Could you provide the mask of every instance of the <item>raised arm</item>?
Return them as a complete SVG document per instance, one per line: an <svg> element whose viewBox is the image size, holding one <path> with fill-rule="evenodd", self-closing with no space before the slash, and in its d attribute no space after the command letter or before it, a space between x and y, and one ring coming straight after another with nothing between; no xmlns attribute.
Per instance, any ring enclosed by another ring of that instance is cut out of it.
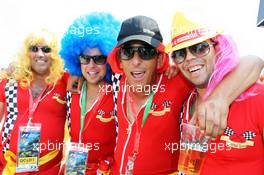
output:
<svg viewBox="0 0 264 175"><path fill-rule="evenodd" d="M81 92L81 88L83 83L83 78L81 77L76 76L72 75L70 75L68 79L67 86L67 90L73 93L79 93Z"/></svg>
<svg viewBox="0 0 264 175"><path fill-rule="evenodd" d="M222 134L227 125L227 118L229 109L229 105L243 92L255 82L259 79L260 74L264 64L263 60L258 57L249 55L251 56L246 56L241 58L241 61L237 68L227 76L221 82L218 86L208 98L198 106L196 113L198 117L200 128L205 131L207 135L211 136L214 138L219 135Z"/></svg>

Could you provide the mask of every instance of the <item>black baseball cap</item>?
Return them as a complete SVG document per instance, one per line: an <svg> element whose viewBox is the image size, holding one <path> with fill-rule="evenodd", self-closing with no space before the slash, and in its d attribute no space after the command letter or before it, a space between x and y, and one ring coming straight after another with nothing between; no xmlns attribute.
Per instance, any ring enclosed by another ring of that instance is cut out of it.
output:
<svg viewBox="0 0 264 175"><path fill-rule="evenodd" d="M157 23L154 19L144 16L137 16L130 18L123 21L117 40L118 41L117 46L119 46L127 42L134 40L138 40L143 41L147 43L156 48L159 46L159 45L163 40L162 36L160 32L159 27Z"/></svg>

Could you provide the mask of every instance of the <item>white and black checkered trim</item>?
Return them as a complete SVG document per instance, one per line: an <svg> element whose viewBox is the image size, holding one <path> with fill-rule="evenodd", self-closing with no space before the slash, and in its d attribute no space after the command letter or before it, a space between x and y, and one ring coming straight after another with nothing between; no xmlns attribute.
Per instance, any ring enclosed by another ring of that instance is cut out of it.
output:
<svg viewBox="0 0 264 175"><path fill-rule="evenodd" d="M112 87L113 91L114 105L114 110L116 125L116 135L118 135L118 125L117 110L117 98L119 90L120 84L121 75L119 74L113 73L111 79L112 77Z"/></svg>
<svg viewBox="0 0 264 175"><path fill-rule="evenodd" d="M247 140L252 140L256 135L257 134L251 131L247 131L243 133L243 137Z"/></svg>
<svg viewBox="0 0 264 175"><path fill-rule="evenodd" d="M226 134L224 135L230 136L236 133L234 131L232 128L228 127L227 127L224 132Z"/></svg>
<svg viewBox="0 0 264 175"><path fill-rule="evenodd" d="M67 112L66 116L68 123L68 130L70 133L71 120L71 116L70 118L71 112L71 106L72 100L72 96L71 92L67 91L66 96L66 108Z"/></svg>
<svg viewBox="0 0 264 175"><path fill-rule="evenodd" d="M182 126L183 122L184 110L184 106L185 106L184 104L181 108L180 117L180 122L179 120L180 128L180 138L182 138Z"/></svg>
<svg viewBox="0 0 264 175"><path fill-rule="evenodd" d="M5 89L5 91L7 110L7 116L3 127L2 134L3 153L9 149L10 145L10 135L14 127L15 122L17 118L18 113L17 98L17 83L15 80L11 79L7 82Z"/></svg>
<svg viewBox="0 0 264 175"><path fill-rule="evenodd" d="M182 130L183 118L185 114L184 113L184 108L186 104L187 100L186 100L182 106L181 108L180 117L180 123L179 121L180 125L180 138L182 138ZM177 175L186 175L182 172L178 172Z"/></svg>

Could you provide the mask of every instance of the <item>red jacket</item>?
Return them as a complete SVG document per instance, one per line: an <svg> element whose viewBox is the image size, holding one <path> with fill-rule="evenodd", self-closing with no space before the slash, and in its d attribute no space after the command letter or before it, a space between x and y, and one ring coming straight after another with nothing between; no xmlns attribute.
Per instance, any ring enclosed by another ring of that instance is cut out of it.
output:
<svg viewBox="0 0 264 175"><path fill-rule="evenodd" d="M184 79L181 74L170 80L165 76L161 76L161 81L159 85L159 90L155 93L149 114L141 133L138 155L135 162L133 175L149 174L168 174L177 171L179 151L170 149L171 146L179 143L179 120L180 110L185 98L190 90L190 86ZM129 125L126 115L126 102L123 88L124 90L125 77L122 77L119 88L117 103L118 131L118 137L115 155L115 161L113 169L113 174L124 174L129 156L131 156L133 150L136 131L135 121L132 125L130 130L128 131ZM137 117L139 123L141 123L145 107L143 107L140 111ZM123 100L124 104L121 104Z"/></svg>
<svg viewBox="0 0 264 175"><path fill-rule="evenodd" d="M113 160L115 144L116 144L116 133L114 113L113 114L114 108L113 97L112 93L106 93L108 94L103 94L101 98L96 102L91 109L87 111L84 122L84 128L82 136L82 142L86 145L89 150L88 157L88 169L91 169L86 171L86 174L96 174L100 161L107 160ZM79 142L80 123L81 105L80 98L80 94L72 94L71 115L71 126L70 133L72 142ZM90 121L89 125L88 123L89 119Z"/></svg>
<svg viewBox="0 0 264 175"><path fill-rule="evenodd" d="M39 167L39 171L34 173L18 173L21 174L58 174L60 162L62 157L62 153L63 147L62 145L64 136L64 128L66 116L66 100L65 102L66 90L67 77L65 74L62 79L58 80L57 84L54 86L50 85L41 99L38 106L33 114L32 123L41 123L40 142L40 157L42 157L48 153L55 149L59 149L59 154L54 158L43 165ZM11 133L10 142L10 146L9 150L13 152L16 156L17 153L18 137L18 132L19 126L28 122L29 97L29 89L27 88L25 89L18 85L17 88L17 95L18 115L13 129ZM6 121L7 114L6 105L6 99L5 92L6 80L3 80L0 85L0 100L4 105L4 121ZM1 149L0 153L0 164L2 165L1 169L5 168L6 162ZM3 127L1 131L0 143L2 149L3 144L2 139L2 133L4 129Z"/></svg>

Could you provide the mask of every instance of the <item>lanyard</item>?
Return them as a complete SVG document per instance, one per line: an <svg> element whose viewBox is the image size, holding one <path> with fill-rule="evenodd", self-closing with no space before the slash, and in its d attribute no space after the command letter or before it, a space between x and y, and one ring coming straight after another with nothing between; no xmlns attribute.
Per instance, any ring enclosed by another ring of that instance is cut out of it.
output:
<svg viewBox="0 0 264 175"><path fill-rule="evenodd" d="M81 109L80 124L79 141L80 144L81 142L82 136L82 132L88 127L91 121L93 115L94 116L95 114L93 113L97 111L96 110L100 104L100 102L102 99L104 95L104 94L100 92L100 94L97 100L96 99L96 104L97 105L93 106L92 111L93 111L91 115L90 115L91 117L89 117L87 122L85 126L84 125L85 118L86 114L86 100L87 88L87 84L85 80L83 83L83 86L81 94Z"/></svg>
<svg viewBox="0 0 264 175"><path fill-rule="evenodd" d="M28 126L29 126L33 117L33 113L34 113L36 109L39 104L39 103L41 100L43 95L47 88L44 88L40 94L39 94L37 98L33 100L33 98L32 93L30 88L29 91L29 117Z"/></svg>
<svg viewBox="0 0 264 175"><path fill-rule="evenodd" d="M193 112L192 110L191 112L191 105L193 101L194 100L196 99L198 94L197 93L196 89L192 91L188 98L186 102L186 106L184 108L185 111L186 109L185 118L183 118L184 123L189 123L189 122L191 119Z"/></svg>
<svg viewBox="0 0 264 175"><path fill-rule="evenodd" d="M135 103L133 99L133 97L132 99L130 94L131 101L130 106L132 115L135 116L134 118L136 121L136 130L137 128L136 132L134 145L133 152L133 159L135 160L136 157L138 153L139 148L139 144L140 140L141 132L145 124L148 117L148 114L150 110L153 99L154 94L155 93L151 92L148 97L142 120L141 125L138 125L138 123L135 112L135 107L134 109Z"/></svg>
<svg viewBox="0 0 264 175"><path fill-rule="evenodd" d="M80 126L80 133L82 133L84 125L84 121L86 112L86 95L87 93L86 88L87 90L86 85L86 80L83 84L83 86L81 98L81 111Z"/></svg>

